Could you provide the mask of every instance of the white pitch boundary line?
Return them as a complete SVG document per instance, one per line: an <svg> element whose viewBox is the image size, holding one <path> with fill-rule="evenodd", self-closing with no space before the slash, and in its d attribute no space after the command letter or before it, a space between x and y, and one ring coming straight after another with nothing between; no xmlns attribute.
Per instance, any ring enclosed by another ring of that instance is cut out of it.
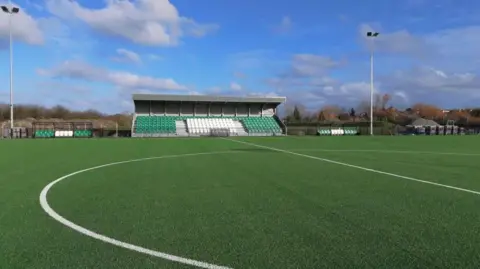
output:
<svg viewBox="0 0 480 269"><path fill-rule="evenodd" d="M277 148L270 147L243 141L225 138L222 139L234 142L255 147L289 154L310 159L312 159L343 166L357 169L374 173L381 174L412 181L427 184L450 189L480 195L480 192L468 189L428 181L400 175L373 169L332 160L318 157L299 153L294 152Z"/></svg>
<svg viewBox="0 0 480 269"><path fill-rule="evenodd" d="M425 151L413 151L391 150L377 150L355 149L351 149L353 150L347 149L305 149L307 148L302 149L298 148L300 149L288 149L286 150L292 151L315 152L366 152L379 153L412 154L422 154L441 155L464 156L480 156L480 153L466 153L446 152L437 152L431 151L433 152Z"/></svg>
<svg viewBox="0 0 480 269"><path fill-rule="evenodd" d="M95 239L120 247L141 253L171 261L207 269L231 269L233 268L208 263L169 254L145 248L118 240L106 236L87 229L68 220L59 214L53 209L50 206L47 200L47 195L50 189L56 184L65 179L81 173L101 168L122 164L158 159L176 158L183 157L220 154L227 153L237 153L233 151L220 151L216 152L211 152L195 153L175 155L169 155L137 159L117 162L110 163L89 168L77 171L61 177L53 181L46 186L44 188L41 192L39 198L42 209L51 217L62 224L80 233Z"/></svg>

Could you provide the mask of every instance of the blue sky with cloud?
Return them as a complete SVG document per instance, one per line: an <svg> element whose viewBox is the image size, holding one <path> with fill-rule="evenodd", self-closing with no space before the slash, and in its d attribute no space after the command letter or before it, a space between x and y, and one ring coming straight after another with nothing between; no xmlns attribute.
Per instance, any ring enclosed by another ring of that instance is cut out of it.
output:
<svg viewBox="0 0 480 269"><path fill-rule="evenodd" d="M403 107L417 102L435 103L443 107L478 106L480 99L480 2L463 0L404 0L327 1L311 0L242 0L170 0L18 0L13 3L21 8L21 12L13 17L15 80L15 102L49 105L61 104L78 109L94 108L109 112L131 111L130 97L133 92L194 94L287 96L290 103L302 103L312 108L334 103L348 108L368 99L369 83L369 42L364 36L367 31L373 30L381 33L375 43L376 91L393 95L393 102ZM0 13L0 79L4 82L0 88L0 102L8 102L8 15Z"/></svg>

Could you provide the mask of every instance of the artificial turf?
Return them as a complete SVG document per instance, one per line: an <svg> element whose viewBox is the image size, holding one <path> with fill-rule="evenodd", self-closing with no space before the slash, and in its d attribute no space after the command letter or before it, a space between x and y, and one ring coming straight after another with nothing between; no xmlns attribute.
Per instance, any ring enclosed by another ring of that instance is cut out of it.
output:
<svg viewBox="0 0 480 269"><path fill-rule="evenodd" d="M235 268L480 268L480 195L450 189L282 152L274 151L223 139L131 139L103 140L0 140L0 268L192 268L184 265L124 249L87 237L61 224L48 216L39 205L39 195L44 186L57 178L78 170L113 162L147 157L212 152L217 154L146 160L107 167L78 174L55 185L48 195L48 202L59 214L81 226L122 241L175 255ZM480 191L479 171L480 141L476 136L446 137L312 137L237 138L242 141L442 184Z"/></svg>

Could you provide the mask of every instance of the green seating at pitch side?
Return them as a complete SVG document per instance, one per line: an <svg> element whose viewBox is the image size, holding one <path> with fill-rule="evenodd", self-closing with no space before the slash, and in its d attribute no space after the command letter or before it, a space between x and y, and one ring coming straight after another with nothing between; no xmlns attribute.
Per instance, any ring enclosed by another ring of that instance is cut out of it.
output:
<svg viewBox="0 0 480 269"><path fill-rule="evenodd" d="M328 136L332 134L331 129L330 127L320 127L319 129L318 127L317 133L318 135L323 136Z"/></svg>
<svg viewBox="0 0 480 269"><path fill-rule="evenodd" d="M249 133L283 133L281 128L273 117L244 117L222 116L137 116L134 125L135 133L142 134L172 134L176 133L176 121L183 120L190 118L229 118L243 122L245 127Z"/></svg>
<svg viewBox="0 0 480 269"><path fill-rule="evenodd" d="M358 133L358 128L356 127L344 127L344 135L357 135Z"/></svg>
<svg viewBox="0 0 480 269"><path fill-rule="evenodd" d="M135 132L140 134L159 133L167 134L176 132L176 128L175 121L178 120L182 120L187 117L163 116L137 116L135 124Z"/></svg>
<svg viewBox="0 0 480 269"><path fill-rule="evenodd" d="M331 127L319 127L317 131L317 134L321 136L327 136L334 135L338 135L338 133L333 134L332 131ZM344 127L343 130L343 134L340 133L340 135L357 135L358 133L358 128L356 127ZM337 128L334 130L340 130L340 131L342 130Z"/></svg>
<svg viewBox="0 0 480 269"><path fill-rule="evenodd" d="M237 118L240 120L244 123L245 128L247 129L249 133L282 133L282 131L280 127L276 121L275 118L271 117L244 117L242 118Z"/></svg>
<svg viewBox="0 0 480 269"><path fill-rule="evenodd" d="M74 137L91 137L92 135L92 131L90 130L75 130L74 133Z"/></svg>
<svg viewBox="0 0 480 269"><path fill-rule="evenodd" d="M36 130L34 134L35 138L53 138L55 136L55 132L52 130Z"/></svg>

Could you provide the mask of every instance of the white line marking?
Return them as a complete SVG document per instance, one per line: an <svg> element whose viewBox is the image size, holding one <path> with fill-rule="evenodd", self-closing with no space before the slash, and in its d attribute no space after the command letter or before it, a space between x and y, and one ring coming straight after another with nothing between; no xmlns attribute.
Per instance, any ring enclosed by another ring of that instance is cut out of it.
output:
<svg viewBox="0 0 480 269"><path fill-rule="evenodd" d="M293 151L316 152L361 152L384 153L388 153L411 154L423 154L442 155L465 156L480 156L480 153L466 153L446 152L414 151L391 150L377 150L355 149L310 149L305 148L303 149L287 149L285 150Z"/></svg>
<svg viewBox="0 0 480 269"><path fill-rule="evenodd" d="M327 159L309 155L294 152L277 148L270 147L252 143L231 139L223 138L223 139L234 142L251 146L289 154L306 158L312 159L343 166L371 172L408 180L417 182L436 186L455 190L475 194L480 195L480 192L478 191L471 190L453 186L442 184L424 180L414 178L400 175L377 170L359 166Z"/></svg>
<svg viewBox="0 0 480 269"><path fill-rule="evenodd" d="M186 258L181 257L145 248L117 240L98 233L94 232L76 224L60 215L51 208L47 200L47 195L50 189L56 184L65 179L81 173L105 167L128 163L157 159L177 158L182 157L219 154L228 153L236 153L232 151L221 151L217 152L209 152L162 156L137 159L117 162L101 165L77 171L64 176L57 179L45 186L40 195L40 204L44 211L51 217L62 224L74 230L92 238L120 247L141 253L168 260L205 269L232 269L229 267L221 266Z"/></svg>

